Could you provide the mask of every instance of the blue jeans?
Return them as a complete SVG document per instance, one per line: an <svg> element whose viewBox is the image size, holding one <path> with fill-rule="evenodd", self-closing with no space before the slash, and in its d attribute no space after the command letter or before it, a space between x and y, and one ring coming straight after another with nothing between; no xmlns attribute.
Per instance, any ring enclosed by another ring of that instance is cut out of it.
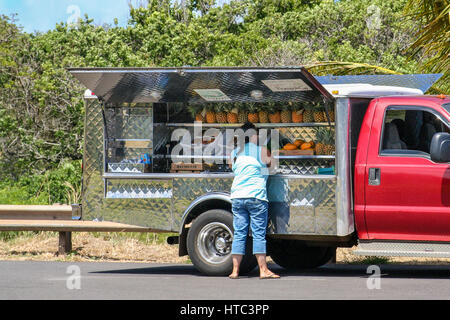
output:
<svg viewBox="0 0 450 320"><path fill-rule="evenodd" d="M238 199L232 199L233 226L234 232L232 246L232 254L245 255L246 241L249 230L249 226L251 226L253 241L253 254L266 254L266 238L265 240L268 217L268 202L254 198L240 198Z"/></svg>

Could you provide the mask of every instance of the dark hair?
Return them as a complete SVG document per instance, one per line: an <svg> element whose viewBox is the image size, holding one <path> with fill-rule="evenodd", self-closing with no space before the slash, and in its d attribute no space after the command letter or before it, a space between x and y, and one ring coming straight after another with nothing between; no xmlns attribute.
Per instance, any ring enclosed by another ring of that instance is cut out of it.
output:
<svg viewBox="0 0 450 320"><path fill-rule="evenodd" d="M254 124L250 122L247 122L243 124L239 129L243 130L243 131L245 135L248 130L254 130L257 136L259 134L258 130ZM234 156L233 163L236 159L236 156L242 152L243 150L244 152L244 146L237 151L235 158ZM244 144L245 144L249 143L250 139L250 137L246 135L245 136Z"/></svg>
<svg viewBox="0 0 450 320"><path fill-rule="evenodd" d="M256 126L252 123L251 122L247 122L243 124L240 128L241 129L245 132L250 129L254 129L253 130L257 131L257 130Z"/></svg>

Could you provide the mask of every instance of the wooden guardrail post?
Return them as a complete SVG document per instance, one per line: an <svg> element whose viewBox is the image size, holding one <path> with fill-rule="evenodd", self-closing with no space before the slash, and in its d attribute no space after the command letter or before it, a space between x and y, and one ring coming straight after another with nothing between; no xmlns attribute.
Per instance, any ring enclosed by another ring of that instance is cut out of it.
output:
<svg viewBox="0 0 450 320"><path fill-rule="evenodd" d="M71 240L72 233L67 231L63 231L59 232L59 239L58 254L60 255L64 255L70 253L72 249L72 238Z"/></svg>

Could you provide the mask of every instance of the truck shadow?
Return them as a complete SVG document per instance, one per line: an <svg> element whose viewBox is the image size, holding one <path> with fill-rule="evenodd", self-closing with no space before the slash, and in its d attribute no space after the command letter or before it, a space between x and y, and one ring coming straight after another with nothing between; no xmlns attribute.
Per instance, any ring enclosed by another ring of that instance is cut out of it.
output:
<svg viewBox="0 0 450 320"><path fill-rule="evenodd" d="M295 271L289 271L282 268L275 264L271 264L269 268L284 278L295 277L353 277L367 278L374 275L373 269L368 269L370 265L334 264L330 264L314 269L306 269ZM379 265L381 278L390 278L443 279L450 279L450 265L420 265L390 264ZM210 278L196 270L193 265L157 265L148 267L140 268L110 270L91 272L98 274L116 274L121 275L125 274L144 275L192 276ZM258 270L256 269L247 274L242 276L242 279L258 277Z"/></svg>

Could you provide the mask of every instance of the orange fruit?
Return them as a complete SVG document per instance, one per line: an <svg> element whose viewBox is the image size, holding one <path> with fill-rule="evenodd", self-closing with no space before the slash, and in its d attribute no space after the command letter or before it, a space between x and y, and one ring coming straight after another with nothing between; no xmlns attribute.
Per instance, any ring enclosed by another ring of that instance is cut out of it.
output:
<svg viewBox="0 0 450 320"><path fill-rule="evenodd" d="M298 147L299 147L304 143L306 142L300 139L298 139L294 141L294 144Z"/></svg>
<svg viewBox="0 0 450 320"><path fill-rule="evenodd" d="M294 144L292 143L288 143L282 147L284 148L282 149L287 150L296 150L297 148L298 147Z"/></svg>

